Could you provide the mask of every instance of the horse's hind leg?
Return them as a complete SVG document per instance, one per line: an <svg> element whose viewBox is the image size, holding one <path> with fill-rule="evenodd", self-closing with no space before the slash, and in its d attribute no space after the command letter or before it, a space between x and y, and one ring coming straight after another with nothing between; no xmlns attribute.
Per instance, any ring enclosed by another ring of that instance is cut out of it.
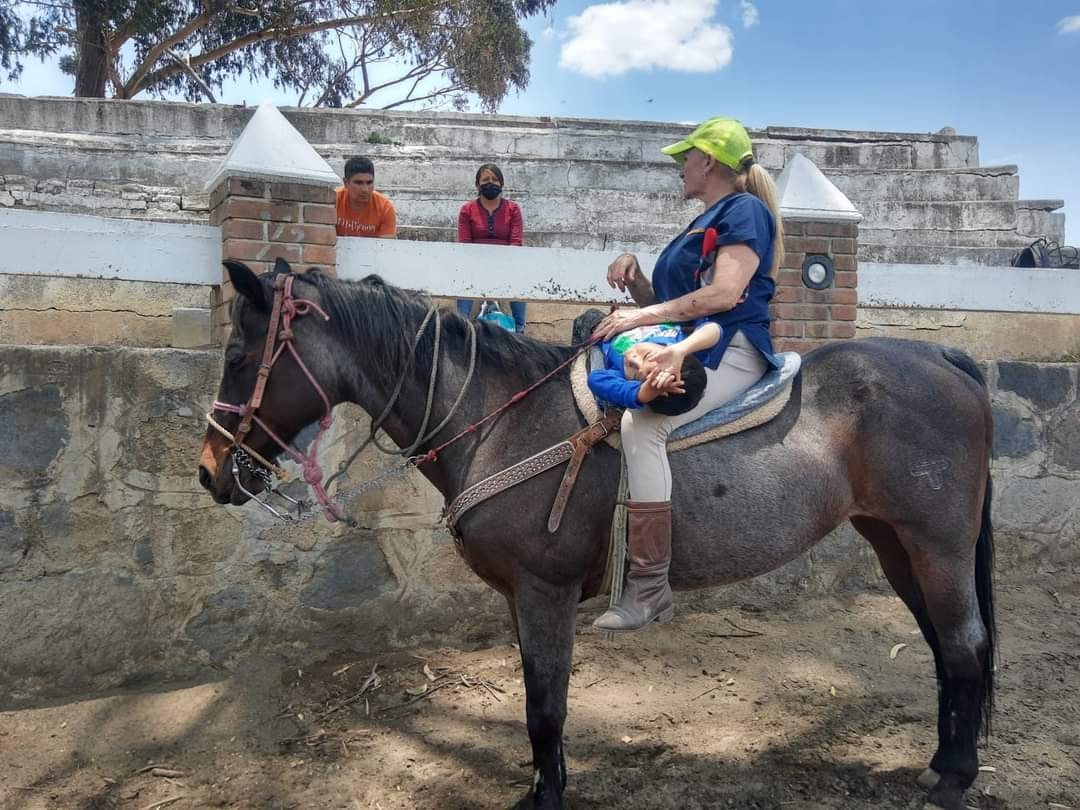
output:
<svg viewBox="0 0 1080 810"><path fill-rule="evenodd" d="M876 553L885 575L891 586L913 615L922 633L933 653L936 665L939 659L936 633L930 620L922 594L914 577L908 555L891 526L879 520L863 517L854 517L851 521L856 530L870 542Z"/></svg>
<svg viewBox="0 0 1080 810"><path fill-rule="evenodd" d="M854 518L852 524L874 546L888 580L914 616L934 655L938 687L938 749L919 783L930 790L930 805L952 810L963 807L963 794L977 776L978 764L976 744L988 687L987 676L988 635L982 620L977 599L972 555L936 553L956 546L950 543L932 544L921 538L917 545L909 540L905 545L890 525L868 518ZM915 557L909 556L905 546L920 549Z"/></svg>
<svg viewBox="0 0 1080 810"><path fill-rule="evenodd" d="M978 769L977 741L991 687L990 637L982 619L976 588L974 547L967 556L935 554L932 546L930 551L915 556L912 561L913 572L921 590L937 641L935 653L939 682L938 748L929 767L941 777L928 796L932 804L951 810L963 808L963 794L976 778Z"/></svg>
<svg viewBox="0 0 1080 810"><path fill-rule="evenodd" d="M527 723L533 754L534 776L533 787L517 808L562 808L562 794L566 784L566 770L562 742L573 648L577 604L580 592L580 586L554 586L524 573L516 584L513 601L525 682Z"/></svg>

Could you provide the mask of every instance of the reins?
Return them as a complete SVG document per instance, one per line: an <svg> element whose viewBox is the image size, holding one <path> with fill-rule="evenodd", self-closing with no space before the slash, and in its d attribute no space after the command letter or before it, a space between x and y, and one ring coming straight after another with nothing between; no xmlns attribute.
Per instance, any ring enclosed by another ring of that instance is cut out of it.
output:
<svg viewBox="0 0 1080 810"><path fill-rule="evenodd" d="M427 428L433 408L441 351L441 314L435 304L431 305L412 339L405 366L384 408L371 422L369 434L359 448L325 481L317 457L319 440L333 423L332 406L325 392L301 358L295 346L291 323L296 318L315 311L327 321L330 316L315 302L294 297L292 291L295 275L279 274L274 281L274 298L263 355L252 396L244 406L214 400L212 410L240 414L242 420L234 435L224 428L209 412L206 416L207 423L232 443L233 477L237 486L259 506L282 520L297 521L308 519L302 514L304 505L272 486L272 476L287 481L287 472L248 446L245 441L255 423L299 466L329 522L342 521L353 527L357 525L327 493L329 485L345 473L368 444L388 455L405 456L400 466L386 470L349 493L339 494L339 498L355 495L411 468L436 460L441 452L507 410L562 371L595 343L597 339L590 339L576 349L570 357L541 378L513 396L505 403L436 447L419 456L412 454L446 427L462 401L475 373L478 338L475 325L469 320L469 364L462 386L444 418L432 430ZM323 401L325 412L319 423L319 429L306 454L281 439L256 413L261 404L271 370L286 348ZM398 401L409 373L415 365L417 348L428 325L434 323L433 355L423 418L414 441L406 449L388 448L380 443L376 433ZM268 493L277 495L297 506L297 517L279 511L242 486L241 469L262 480ZM280 320L283 329L276 330Z"/></svg>

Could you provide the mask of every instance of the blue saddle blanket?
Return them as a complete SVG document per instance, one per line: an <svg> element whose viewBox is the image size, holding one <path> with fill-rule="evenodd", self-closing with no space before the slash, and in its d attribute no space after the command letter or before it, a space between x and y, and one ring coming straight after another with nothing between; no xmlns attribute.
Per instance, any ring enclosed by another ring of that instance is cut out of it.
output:
<svg viewBox="0 0 1080 810"><path fill-rule="evenodd" d="M772 400L788 386L801 367L801 356L795 352L783 352L776 355L781 362L781 367L768 372L755 384L732 400L709 412L700 418L673 431L668 441L684 439L729 423L741 418Z"/></svg>

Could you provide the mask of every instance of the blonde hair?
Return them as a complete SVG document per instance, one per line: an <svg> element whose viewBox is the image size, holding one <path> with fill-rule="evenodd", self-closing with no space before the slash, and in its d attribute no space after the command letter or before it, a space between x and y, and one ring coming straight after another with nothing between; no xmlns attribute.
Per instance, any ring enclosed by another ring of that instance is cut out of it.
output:
<svg viewBox="0 0 1080 810"><path fill-rule="evenodd" d="M759 198L763 202L773 215L775 224L775 233L773 245L773 260L770 274L775 277L783 261L785 252L782 216L778 204L776 187L769 173L757 163L753 163L745 171L737 173L732 172L736 189L741 192L748 192Z"/></svg>

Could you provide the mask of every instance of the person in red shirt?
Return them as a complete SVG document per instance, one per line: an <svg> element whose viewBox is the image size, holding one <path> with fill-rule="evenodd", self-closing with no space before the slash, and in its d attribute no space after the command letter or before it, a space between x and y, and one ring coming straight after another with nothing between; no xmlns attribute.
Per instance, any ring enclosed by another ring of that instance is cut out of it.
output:
<svg viewBox="0 0 1080 810"><path fill-rule="evenodd" d="M514 202L503 197L504 178L499 166L492 164L484 164L477 171L475 180L478 196L461 207L458 218L458 242L466 243L521 246L523 242L523 222L520 207ZM524 333L526 321L526 303L513 300L511 307L516 332ZM458 299L457 306L459 313L468 319L472 309L472 300Z"/></svg>

